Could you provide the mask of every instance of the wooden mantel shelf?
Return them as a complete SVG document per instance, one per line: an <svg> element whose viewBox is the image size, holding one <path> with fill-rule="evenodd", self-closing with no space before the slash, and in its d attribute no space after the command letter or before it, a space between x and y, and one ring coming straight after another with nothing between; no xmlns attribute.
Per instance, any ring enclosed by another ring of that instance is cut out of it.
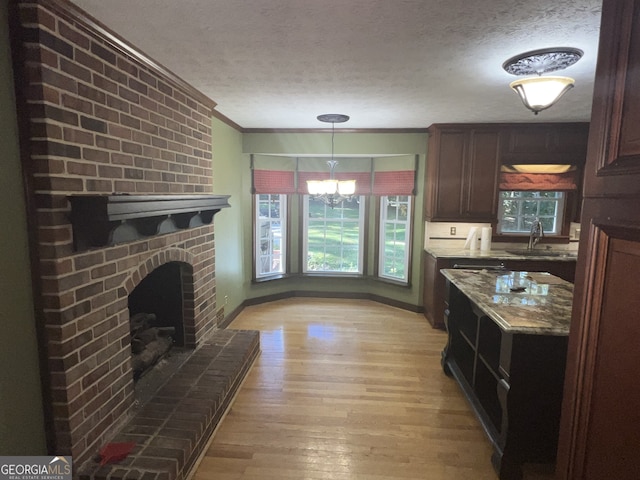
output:
<svg viewBox="0 0 640 480"><path fill-rule="evenodd" d="M97 195L80 194L68 197L71 203L71 217L74 239L74 248L78 251L99 247L105 247L189 228L194 228L211 223L214 215L222 209L230 207L228 200L230 196L205 194L187 195Z"/></svg>

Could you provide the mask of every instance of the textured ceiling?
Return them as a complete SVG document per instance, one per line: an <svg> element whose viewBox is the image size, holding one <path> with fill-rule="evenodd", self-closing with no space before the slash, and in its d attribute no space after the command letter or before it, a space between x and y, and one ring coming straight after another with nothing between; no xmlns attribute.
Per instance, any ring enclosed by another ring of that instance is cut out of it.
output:
<svg viewBox="0 0 640 480"><path fill-rule="evenodd" d="M345 113L352 118L343 128L424 128L435 122L589 121L597 49L601 0L154 0L72 0L81 8L214 100L218 111L244 128L324 128L315 116L325 113ZM506 59L525 51L556 46L576 47L585 51L583 59L559 74L575 77L576 85L556 105L534 117L508 85L515 78L500 67Z"/></svg>

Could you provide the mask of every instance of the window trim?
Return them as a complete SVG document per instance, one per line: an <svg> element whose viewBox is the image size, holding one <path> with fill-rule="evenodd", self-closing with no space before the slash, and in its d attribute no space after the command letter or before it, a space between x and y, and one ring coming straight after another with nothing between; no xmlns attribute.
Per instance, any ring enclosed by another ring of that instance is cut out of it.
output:
<svg viewBox="0 0 640 480"><path fill-rule="evenodd" d="M545 239L551 240L547 243L556 243L557 239L567 240L572 216L572 212L576 200L572 192L557 190L563 194L562 203L562 208L558 216L556 233L549 233L545 231ZM504 232L500 230L503 211L501 193L504 191L521 191L519 190L498 190L498 200L494 240L503 241L520 240L524 237L528 237L530 232Z"/></svg>
<svg viewBox="0 0 640 480"><path fill-rule="evenodd" d="M367 269L367 252L369 224L368 225L369 195L360 195L360 209L361 213L359 221L360 226L359 253L359 268L357 272L318 271L308 270L307 267L308 237L307 233L308 229L308 200L311 195L305 194L300 194L300 206L301 218L299 230L300 261L299 268L302 275L330 277L361 277L366 275Z"/></svg>
<svg viewBox="0 0 640 480"><path fill-rule="evenodd" d="M378 197L376 204L376 245L375 249L376 255L375 269L374 273L375 277L383 281L398 285L406 286L410 286L411 282L413 253L413 244L415 195L384 195ZM384 244L383 236L384 232L382 214L383 216L383 208L382 206L383 200L387 200L391 196L407 196L409 208L407 224L408 232L406 243L405 262L406 260L405 271L405 275L406 279L400 279L396 277L386 276L381 272L381 267L383 258Z"/></svg>
<svg viewBox="0 0 640 480"><path fill-rule="evenodd" d="M287 194L253 194L252 211L253 232L252 239L252 277L254 282L261 282L272 279L282 278L288 275L290 271L290 251L291 239L290 232L291 196ZM257 265L259 256L258 251L258 224L259 216L258 211L260 195L279 195L285 202L284 210L285 214L285 218L280 220L284 229L284 233L281 237L284 247L284 252L280 258L284 263L284 267L282 272L274 272L262 275L258 275Z"/></svg>

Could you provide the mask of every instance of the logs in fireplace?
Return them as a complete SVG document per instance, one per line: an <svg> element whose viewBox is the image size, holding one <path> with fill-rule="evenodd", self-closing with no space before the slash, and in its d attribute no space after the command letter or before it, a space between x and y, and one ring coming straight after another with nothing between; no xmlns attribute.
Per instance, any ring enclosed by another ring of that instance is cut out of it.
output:
<svg viewBox="0 0 640 480"><path fill-rule="evenodd" d="M155 326L156 314L138 313L130 319L131 332L132 367L134 380L138 379L142 376L169 352L173 345L176 332L175 327L171 327Z"/></svg>

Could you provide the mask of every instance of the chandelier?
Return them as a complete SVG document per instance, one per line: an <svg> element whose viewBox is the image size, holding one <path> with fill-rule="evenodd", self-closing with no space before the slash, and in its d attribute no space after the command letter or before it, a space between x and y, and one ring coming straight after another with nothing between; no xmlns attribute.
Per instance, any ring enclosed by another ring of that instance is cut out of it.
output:
<svg viewBox="0 0 640 480"><path fill-rule="evenodd" d="M504 70L511 74L521 76L534 74L538 77L524 78L511 82L510 86L520 97L525 106L536 114L552 106L569 90L573 87L575 82L573 78L561 76L542 76L543 74L567 68L577 62L584 55L581 50L573 48L550 48L527 52L508 59L503 65Z"/></svg>
<svg viewBox="0 0 640 480"><path fill-rule="evenodd" d="M351 199L355 193L355 180L336 180L334 171L338 161L334 160L334 145L335 123L343 123L349 120L349 116L341 114L324 114L317 117L320 122L332 123L331 146L331 160L327 161L329 168L329 179L321 180L308 180L307 183L308 194L315 198L322 201L332 208L345 200Z"/></svg>

